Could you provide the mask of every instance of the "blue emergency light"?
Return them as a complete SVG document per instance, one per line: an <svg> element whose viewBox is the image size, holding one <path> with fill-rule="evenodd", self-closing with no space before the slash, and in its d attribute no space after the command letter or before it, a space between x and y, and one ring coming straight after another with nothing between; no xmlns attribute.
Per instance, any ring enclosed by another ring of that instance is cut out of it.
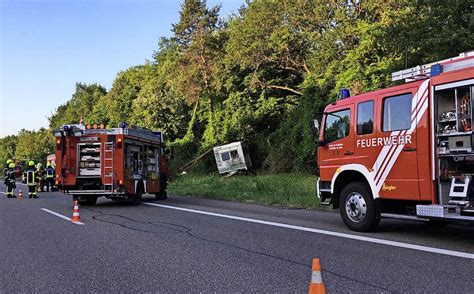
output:
<svg viewBox="0 0 474 294"><path fill-rule="evenodd" d="M430 76L436 76L443 72L443 66L440 64L434 64L436 65L432 65L430 69Z"/></svg>
<svg viewBox="0 0 474 294"><path fill-rule="evenodd" d="M340 100L348 98L352 95L350 95L350 90L346 88L341 88L343 89L340 89L338 97L338 100Z"/></svg>
<svg viewBox="0 0 474 294"><path fill-rule="evenodd" d="M120 122L119 124L119 128L125 129L126 127L127 129L128 124L124 122Z"/></svg>
<svg viewBox="0 0 474 294"><path fill-rule="evenodd" d="M158 132L153 132L153 134L161 140L162 140L162 132L156 131Z"/></svg>

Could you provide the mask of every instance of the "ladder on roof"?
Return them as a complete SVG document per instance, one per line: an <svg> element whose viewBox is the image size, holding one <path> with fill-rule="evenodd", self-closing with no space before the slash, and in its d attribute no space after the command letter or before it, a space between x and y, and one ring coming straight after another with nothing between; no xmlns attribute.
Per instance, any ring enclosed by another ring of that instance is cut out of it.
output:
<svg viewBox="0 0 474 294"><path fill-rule="evenodd" d="M462 53L455 57L431 63L423 65L419 65L415 67L399 71L392 73L392 81L404 80L408 82L424 79L434 76L442 72L446 72L464 68L474 66L474 58L465 59L469 57L474 57L474 50L472 51Z"/></svg>
<svg viewBox="0 0 474 294"><path fill-rule="evenodd" d="M104 144L104 162L103 166L104 170L104 190L112 192L114 191L115 174L114 171L114 142L107 142L105 143Z"/></svg>

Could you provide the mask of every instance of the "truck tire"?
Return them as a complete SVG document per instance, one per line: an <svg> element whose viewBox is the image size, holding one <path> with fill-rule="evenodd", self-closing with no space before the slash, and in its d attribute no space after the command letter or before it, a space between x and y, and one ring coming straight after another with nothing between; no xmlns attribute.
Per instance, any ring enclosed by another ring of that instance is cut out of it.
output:
<svg viewBox="0 0 474 294"><path fill-rule="evenodd" d="M142 200L142 193L141 193L137 191L137 194L132 195L131 200L131 204L136 205L140 204Z"/></svg>
<svg viewBox="0 0 474 294"><path fill-rule="evenodd" d="M137 186L136 194L131 195L131 202L133 205L137 205L141 203L142 199L142 195L144 191L144 188L143 183L140 182Z"/></svg>
<svg viewBox="0 0 474 294"><path fill-rule="evenodd" d="M377 204L374 200L371 192L367 184L360 182L355 182L349 184L342 189L339 200L339 208L342 219L346 226L353 231L364 232L372 231L376 228L380 221L380 214L379 210L376 206Z"/></svg>
<svg viewBox="0 0 474 294"><path fill-rule="evenodd" d="M166 175L162 175L160 178L160 191L159 193L155 193L155 196L157 200L163 200L167 199L167 190L166 192L167 186L167 177Z"/></svg>
<svg viewBox="0 0 474 294"><path fill-rule="evenodd" d="M96 196L88 196L87 198L78 201L79 205L88 206L92 206L96 205L98 197Z"/></svg>
<svg viewBox="0 0 474 294"><path fill-rule="evenodd" d="M164 191L160 191L159 193L155 193L155 196L156 200L163 200L167 199L167 194L166 190L162 190Z"/></svg>

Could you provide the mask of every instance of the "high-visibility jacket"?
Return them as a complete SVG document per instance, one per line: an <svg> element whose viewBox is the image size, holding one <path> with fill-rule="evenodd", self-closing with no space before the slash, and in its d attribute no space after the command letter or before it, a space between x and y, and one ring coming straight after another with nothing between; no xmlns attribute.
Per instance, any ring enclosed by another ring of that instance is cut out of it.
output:
<svg viewBox="0 0 474 294"><path fill-rule="evenodd" d="M16 177L15 170L13 169L9 169L7 173L7 177L9 182L11 183L15 183Z"/></svg>
<svg viewBox="0 0 474 294"><path fill-rule="evenodd" d="M36 168L32 167L31 167L27 169L26 174L26 181L27 185L36 185Z"/></svg>
<svg viewBox="0 0 474 294"><path fill-rule="evenodd" d="M55 171L53 167L47 167L46 170L46 178L49 179L54 178L54 173Z"/></svg>
<svg viewBox="0 0 474 294"><path fill-rule="evenodd" d="M46 175L46 172L44 168L36 168L36 175L40 181L41 180L44 179Z"/></svg>

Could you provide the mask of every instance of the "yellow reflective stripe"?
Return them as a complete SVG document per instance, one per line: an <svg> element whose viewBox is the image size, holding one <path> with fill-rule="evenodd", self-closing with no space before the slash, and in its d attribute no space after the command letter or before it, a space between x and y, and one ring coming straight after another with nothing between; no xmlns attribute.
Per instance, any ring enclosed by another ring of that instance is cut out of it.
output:
<svg viewBox="0 0 474 294"><path fill-rule="evenodd" d="M33 184L37 183L36 182L35 176L35 172L33 171L27 171L27 183L28 185Z"/></svg>

